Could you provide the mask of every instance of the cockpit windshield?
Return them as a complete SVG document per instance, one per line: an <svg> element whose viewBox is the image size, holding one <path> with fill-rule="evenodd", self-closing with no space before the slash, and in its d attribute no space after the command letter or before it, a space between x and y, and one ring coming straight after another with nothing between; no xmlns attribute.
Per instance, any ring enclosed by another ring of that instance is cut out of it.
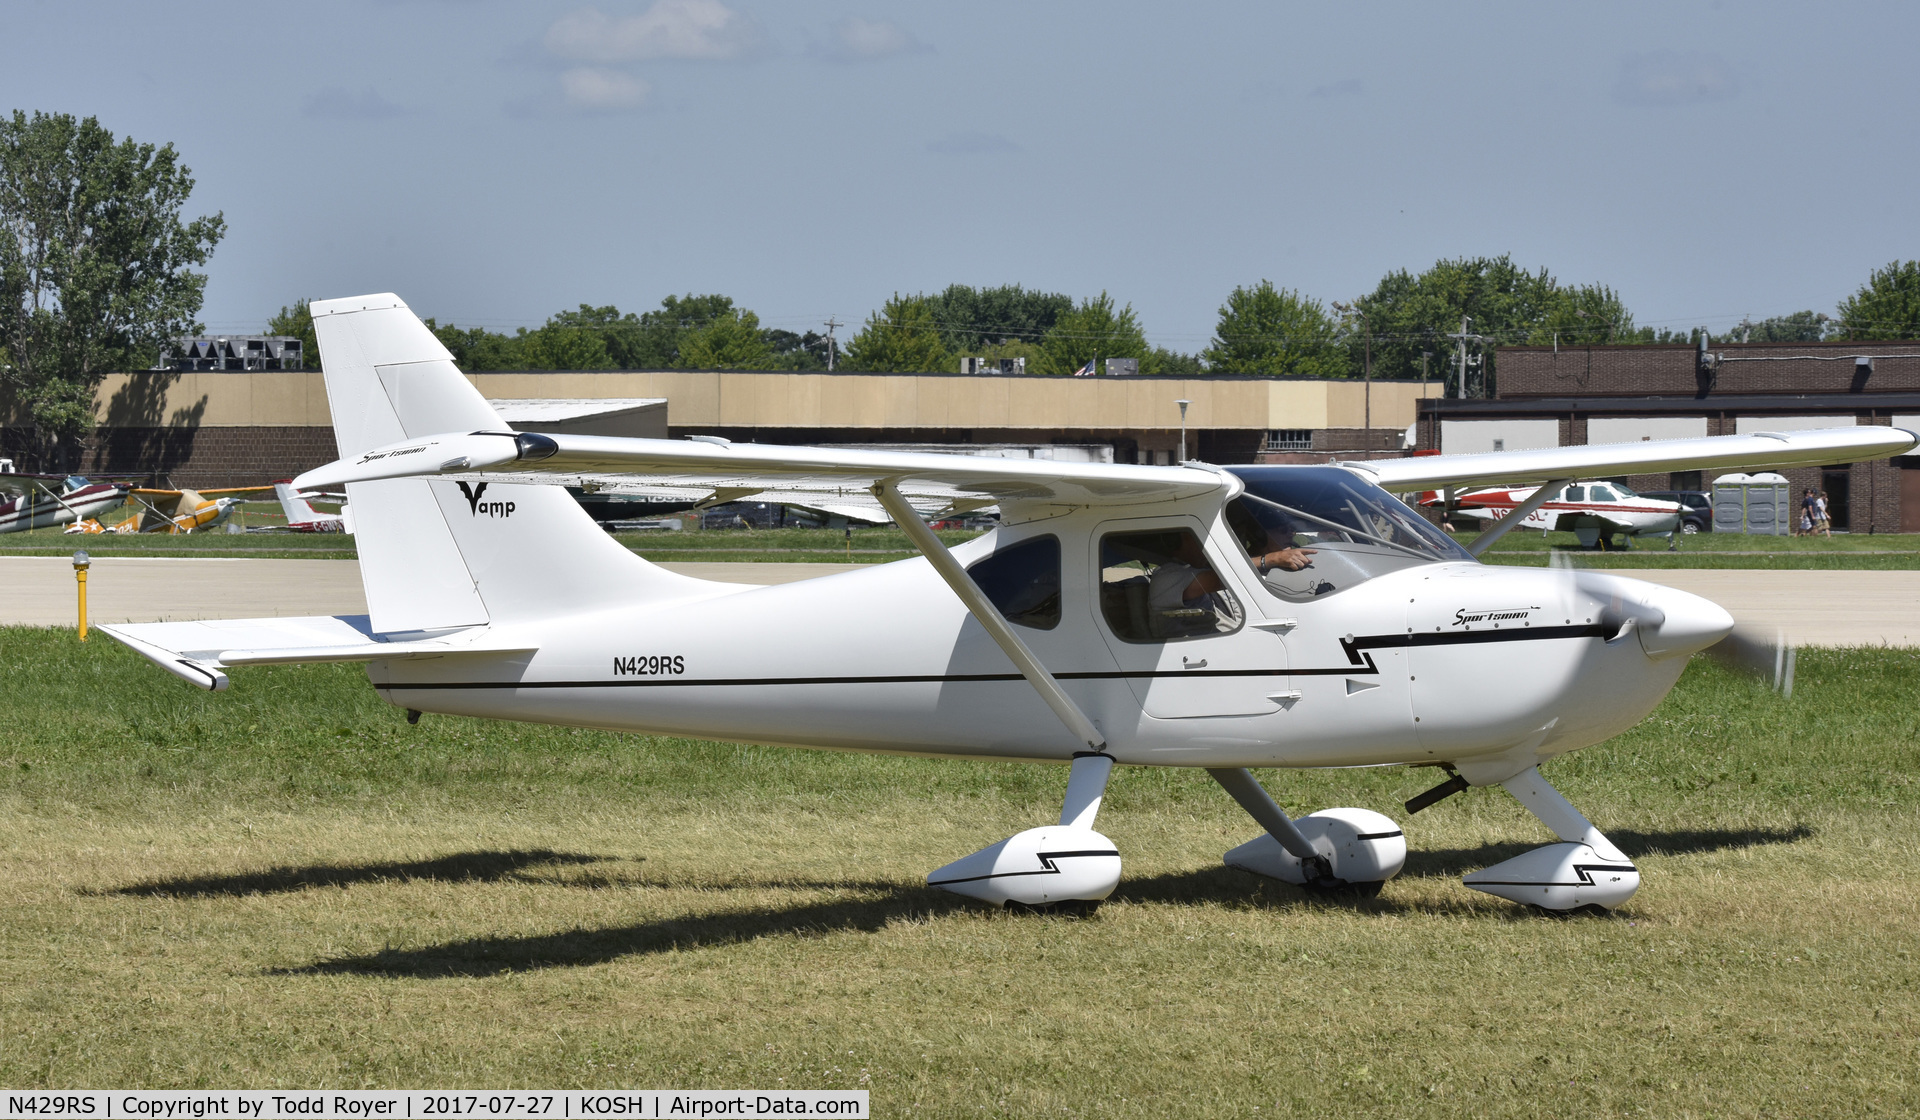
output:
<svg viewBox="0 0 1920 1120"><path fill-rule="evenodd" d="M1342 591L1380 575L1416 565L1446 561L1471 561L1473 557L1419 514L1383 490L1341 467L1231 467L1230 472L1245 481L1247 491L1227 505L1226 518L1268 590L1285 600L1305 601Z"/></svg>

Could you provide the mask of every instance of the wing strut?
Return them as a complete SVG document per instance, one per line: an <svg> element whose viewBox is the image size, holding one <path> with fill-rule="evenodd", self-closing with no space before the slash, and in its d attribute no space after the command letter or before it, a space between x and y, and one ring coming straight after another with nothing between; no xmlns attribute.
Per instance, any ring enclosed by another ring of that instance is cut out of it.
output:
<svg viewBox="0 0 1920 1120"><path fill-rule="evenodd" d="M872 486L873 495L963 603L1070 731L1092 751L1101 752L1107 748L1102 734L1036 657L956 559L898 491L895 479L883 479Z"/></svg>
<svg viewBox="0 0 1920 1120"><path fill-rule="evenodd" d="M1500 519L1464 547L1477 558L1517 524L1561 491L1573 479L1559 479L1548 481L1539 486L1529 498Z"/></svg>

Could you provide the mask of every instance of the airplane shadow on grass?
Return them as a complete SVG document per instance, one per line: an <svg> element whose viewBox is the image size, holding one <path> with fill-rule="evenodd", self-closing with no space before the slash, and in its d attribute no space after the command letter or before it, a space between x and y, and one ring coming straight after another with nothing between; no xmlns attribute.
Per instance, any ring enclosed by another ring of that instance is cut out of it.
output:
<svg viewBox="0 0 1920 1120"><path fill-rule="evenodd" d="M288 893L315 888L421 881L456 883L516 880L539 881L539 877L528 873L538 867L607 863L617 857L534 849L498 851L468 851L429 859L356 863L334 863L276 867L258 871L220 875L186 876L153 880L116 888L83 890L88 895L188 898L237 897L260 894Z"/></svg>
<svg viewBox="0 0 1920 1120"><path fill-rule="evenodd" d="M705 889L830 889L859 891L862 896L734 908L595 929L575 929L545 934L479 937L408 949L389 949L272 971L277 975L351 974L422 978L480 977L553 968L593 966L631 956L729 946L772 937L879 931L896 922L925 920L963 911L985 912L982 905L927 887L893 882L756 881L703 881ZM1313 906L1383 914L1446 911L1532 921L1532 912L1471 893L1439 905L1341 893L1317 894L1221 866L1123 880L1111 901L1163 905L1210 905L1280 911ZM1809 828L1698 830L1615 833L1612 837L1629 856L1699 853L1795 842L1813 835ZM521 870L536 863L590 863L612 858L537 852L471 853L408 865L352 865L353 882L373 882L402 876L370 873L376 867L450 868L431 875L420 871L408 877L456 880L480 879L484 869L496 868L493 878L519 878ZM1450 877L1531 850L1532 844L1505 843L1469 848L1410 852L1405 876ZM114 893L194 895L248 893L232 885L223 890L186 890L187 883L245 883L258 875L141 885ZM325 884L322 867L259 873L291 883L285 890ZM593 889L613 884L596 876L586 883L556 883ZM1001 920L1034 920L1007 912L991 916Z"/></svg>
<svg viewBox="0 0 1920 1120"><path fill-rule="evenodd" d="M1647 832L1625 829L1607 831L1606 836L1629 858L1637 859L1655 855L1687 855L1799 842L1814 835L1814 830L1801 824L1790 828L1708 829L1656 831ZM1434 849L1410 848L1402 876L1455 877L1514 857L1554 840L1544 834L1540 842L1508 842L1483 844L1474 848Z"/></svg>

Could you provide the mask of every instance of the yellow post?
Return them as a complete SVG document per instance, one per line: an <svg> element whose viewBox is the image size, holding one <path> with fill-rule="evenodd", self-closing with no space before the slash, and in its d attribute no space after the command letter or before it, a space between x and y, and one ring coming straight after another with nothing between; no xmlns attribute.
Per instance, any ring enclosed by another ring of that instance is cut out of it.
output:
<svg viewBox="0 0 1920 1120"><path fill-rule="evenodd" d="M80 641L86 641L88 628L87 597L87 581L91 560L87 552L82 550L74 552L72 562L76 575L78 590L78 636Z"/></svg>

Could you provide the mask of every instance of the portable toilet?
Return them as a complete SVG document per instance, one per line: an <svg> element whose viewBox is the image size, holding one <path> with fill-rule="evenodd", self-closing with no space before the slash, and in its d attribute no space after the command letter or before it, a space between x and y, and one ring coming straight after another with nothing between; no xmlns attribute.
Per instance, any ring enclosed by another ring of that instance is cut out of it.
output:
<svg viewBox="0 0 1920 1120"><path fill-rule="evenodd" d="M1717 477L1713 483L1713 527L1715 532L1743 533L1755 535L1789 535L1792 525L1792 512L1788 480L1776 473L1764 472L1752 475L1737 473Z"/></svg>

